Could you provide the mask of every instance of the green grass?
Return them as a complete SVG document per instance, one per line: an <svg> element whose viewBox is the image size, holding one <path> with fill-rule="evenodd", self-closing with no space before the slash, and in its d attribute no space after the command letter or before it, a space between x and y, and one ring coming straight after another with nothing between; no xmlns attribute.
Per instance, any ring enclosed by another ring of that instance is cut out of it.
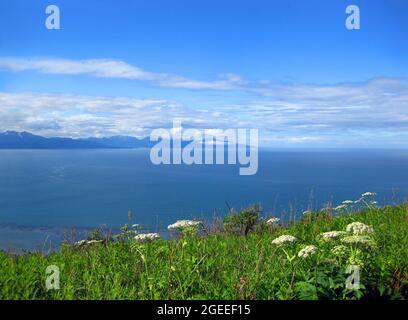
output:
<svg viewBox="0 0 408 320"><path fill-rule="evenodd" d="M408 295L408 205L365 209L360 212L333 217L329 214L313 214L287 227L279 227L272 230L265 229L249 232L246 237L221 232L205 236L192 236L174 240L160 240L141 244L134 241L113 241L84 248L65 246L59 251L46 256L36 253L13 255L4 252L0 252L0 299L368 299L372 298L395 299L406 299ZM323 232L335 230L345 230L348 223L359 221L375 228L372 237L375 245L346 245L344 256L335 256L331 251L341 240L320 241L318 235ZM48 265L57 265L60 270L60 290L47 290L45 283L47 276L45 271ZM350 263L360 266L360 289L346 289L346 280L349 275L345 272ZM298 240L294 243L277 246L270 242L282 234L294 235ZM307 258L298 258L297 253L308 244L317 246L317 253Z"/></svg>

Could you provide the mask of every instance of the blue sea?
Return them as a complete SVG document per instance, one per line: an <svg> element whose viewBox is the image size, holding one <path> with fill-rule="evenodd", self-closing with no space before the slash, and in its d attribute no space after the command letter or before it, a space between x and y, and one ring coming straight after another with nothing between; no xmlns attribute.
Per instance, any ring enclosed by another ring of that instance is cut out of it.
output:
<svg viewBox="0 0 408 320"><path fill-rule="evenodd" d="M365 191L377 192L379 205L402 203L408 195L408 151L386 150L367 150L261 151L259 155L259 169L257 175L240 177L237 165L153 165L150 161L149 150L144 149L120 150L0 150L0 248L8 250L47 250L58 245L65 238L83 235L88 230L101 226L116 229L126 223L140 223L145 230L164 232L168 224L178 219L200 218L209 221L215 216L224 216L230 207L238 209L257 203L262 205L264 215L274 215L280 217L299 215L306 209L320 209L328 202L336 205L345 200L355 200ZM132 221L128 219L128 211L132 211Z"/></svg>

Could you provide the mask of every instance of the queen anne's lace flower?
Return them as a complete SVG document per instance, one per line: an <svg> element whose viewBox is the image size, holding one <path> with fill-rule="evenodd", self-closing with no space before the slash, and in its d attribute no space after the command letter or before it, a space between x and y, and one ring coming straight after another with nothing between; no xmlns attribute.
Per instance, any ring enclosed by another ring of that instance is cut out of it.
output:
<svg viewBox="0 0 408 320"><path fill-rule="evenodd" d="M376 193L374 192L367 192L363 194L362 195L363 199L365 197L376 196Z"/></svg>
<svg viewBox="0 0 408 320"><path fill-rule="evenodd" d="M143 234L139 234L134 237L135 240L138 241L142 242L147 241L151 241L156 240L160 238L160 235L157 233L147 233Z"/></svg>
<svg viewBox="0 0 408 320"><path fill-rule="evenodd" d="M373 233L373 229L372 227L360 222L354 222L349 224L348 224L346 228L346 231L356 235L362 234L366 234Z"/></svg>
<svg viewBox="0 0 408 320"><path fill-rule="evenodd" d="M97 244L98 243L102 243L102 240L89 240L88 242L87 240L87 245Z"/></svg>
<svg viewBox="0 0 408 320"><path fill-rule="evenodd" d="M81 246L86 245L87 241L88 240L81 240L76 242L75 241L74 246Z"/></svg>
<svg viewBox="0 0 408 320"><path fill-rule="evenodd" d="M76 242L75 241L74 246L81 247L89 245L97 244L98 243L102 243L102 240L81 240Z"/></svg>
<svg viewBox="0 0 408 320"><path fill-rule="evenodd" d="M341 240L343 243L352 244L362 244L370 246L374 246L374 241L370 238L366 236L358 235L351 235L353 236L348 236L341 239Z"/></svg>
<svg viewBox="0 0 408 320"><path fill-rule="evenodd" d="M306 258L316 253L317 251L317 247L313 245L309 245L303 248L303 249L299 251L298 256L298 257L302 258Z"/></svg>
<svg viewBox="0 0 408 320"><path fill-rule="evenodd" d="M354 201L348 200L346 200L341 203L344 205L349 205L354 204Z"/></svg>
<svg viewBox="0 0 408 320"><path fill-rule="evenodd" d="M269 225L275 225L281 220L278 218L274 217L269 219L265 222Z"/></svg>
<svg viewBox="0 0 408 320"><path fill-rule="evenodd" d="M281 244L295 242L297 240L296 237L289 235L283 235L277 238L272 241L272 244Z"/></svg>
<svg viewBox="0 0 408 320"><path fill-rule="evenodd" d="M175 223L168 226L168 230L180 230L184 229L188 227L197 227L203 223L201 221L185 220L179 220Z"/></svg>
<svg viewBox="0 0 408 320"><path fill-rule="evenodd" d="M320 237L323 239L330 239L337 238L346 234L346 232L342 231L328 231L330 232L325 232L320 234Z"/></svg>
<svg viewBox="0 0 408 320"><path fill-rule="evenodd" d="M341 205L340 205L336 207L335 208L336 211L338 211L342 210L347 209L347 205L343 204Z"/></svg>

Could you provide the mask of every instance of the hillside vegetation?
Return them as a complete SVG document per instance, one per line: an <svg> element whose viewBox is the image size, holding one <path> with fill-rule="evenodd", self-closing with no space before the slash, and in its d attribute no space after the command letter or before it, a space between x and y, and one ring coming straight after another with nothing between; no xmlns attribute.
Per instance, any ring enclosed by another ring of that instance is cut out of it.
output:
<svg viewBox="0 0 408 320"><path fill-rule="evenodd" d="M114 239L95 233L92 241L83 241L73 245L64 244L59 251L45 256L40 253L27 253L22 255L0 252L0 299L379 299L406 299L408 295L408 205L401 205L378 208L371 204L357 210L349 208L347 202L334 210L328 209L318 212L305 212L301 220L284 226L276 219L267 220L259 217L259 207L254 207L230 214L217 231L210 231L197 223L178 228L177 236L170 240L161 240L151 235L140 235L134 240L136 232L127 227ZM46 283L47 275L46 270L49 265L57 266L60 272L59 289L47 290Z"/></svg>

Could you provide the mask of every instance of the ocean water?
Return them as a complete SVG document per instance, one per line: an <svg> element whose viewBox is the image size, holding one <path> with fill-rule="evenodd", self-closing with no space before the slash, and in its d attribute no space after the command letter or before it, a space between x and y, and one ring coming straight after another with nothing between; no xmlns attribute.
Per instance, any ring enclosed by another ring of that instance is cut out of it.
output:
<svg viewBox="0 0 408 320"><path fill-rule="evenodd" d="M238 209L256 203L261 204L265 215L285 216L299 214L308 209L319 209L329 202L336 205L345 200L355 200L365 191L378 192L377 201L382 205L402 202L408 194L408 151L394 150L379 150L261 151L259 157L259 170L255 176L239 176L237 166L225 165L154 165L150 162L149 150L0 150L0 248L14 250L51 248L74 230L77 234L102 225L115 229L128 222L128 210L132 212L132 223L139 223L147 230L160 232L177 219L201 218L209 221L214 216L224 216L230 207Z"/></svg>

